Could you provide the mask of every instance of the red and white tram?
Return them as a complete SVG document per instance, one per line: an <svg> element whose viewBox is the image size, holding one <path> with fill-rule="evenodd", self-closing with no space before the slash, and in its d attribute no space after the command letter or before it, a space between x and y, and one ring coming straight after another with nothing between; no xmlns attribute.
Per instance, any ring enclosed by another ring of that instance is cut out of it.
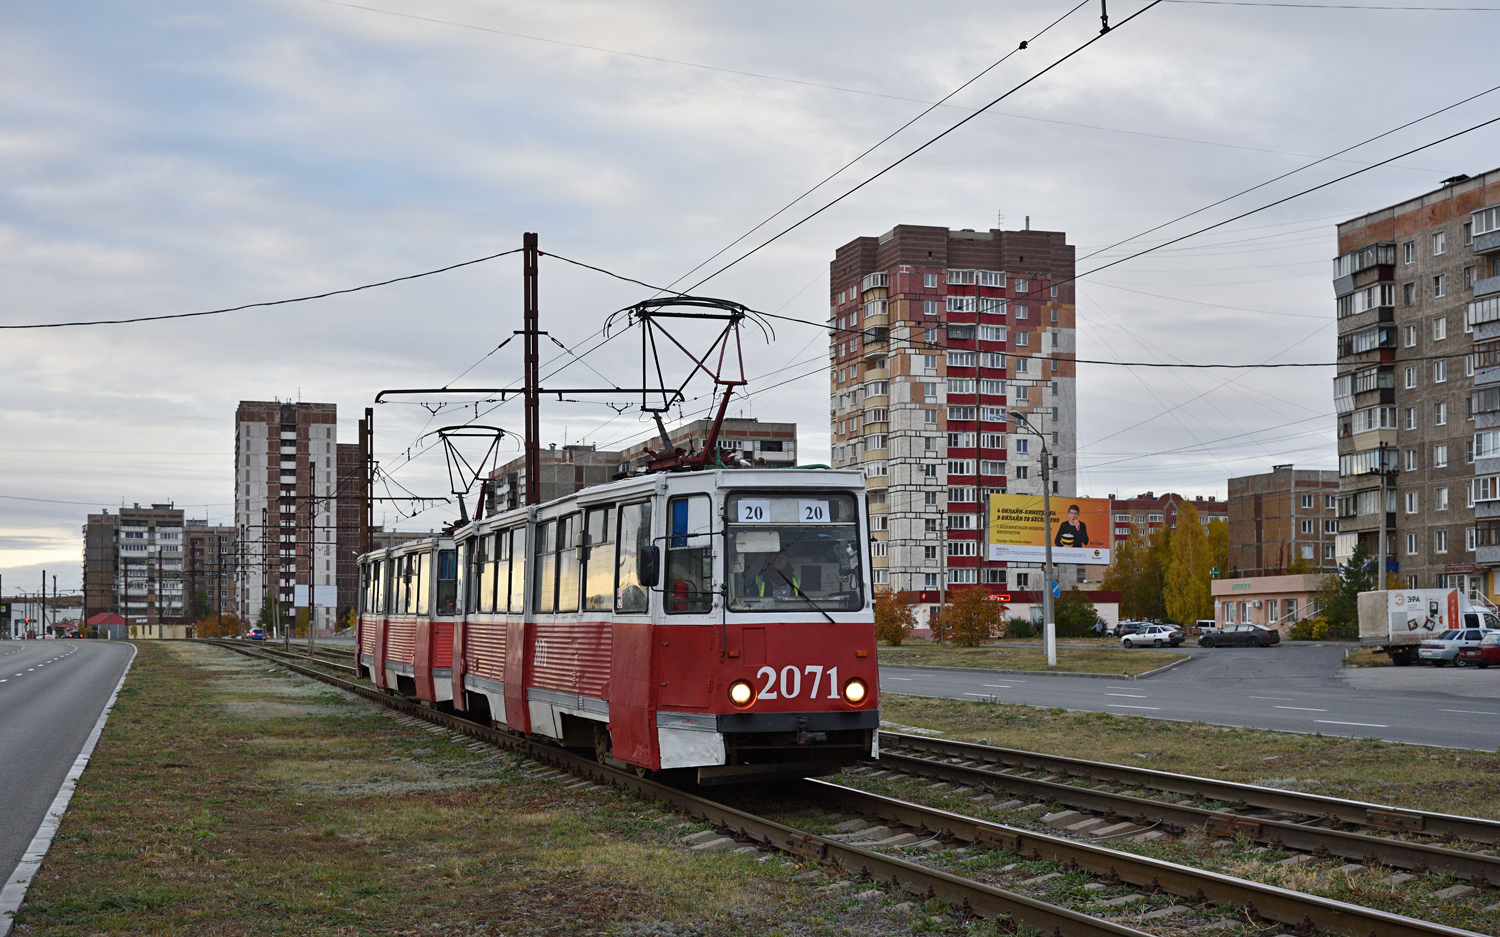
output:
<svg viewBox="0 0 1500 937"><path fill-rule="evenodd" d="M695 769L700 784L832 771L876 750L878 729L877 672L862 475L848 471L742 469L636 476L469 523L447 537L417 541L361 557L359 672L381 687L452 707L514 731L543 736L643 770Z"/></svg>

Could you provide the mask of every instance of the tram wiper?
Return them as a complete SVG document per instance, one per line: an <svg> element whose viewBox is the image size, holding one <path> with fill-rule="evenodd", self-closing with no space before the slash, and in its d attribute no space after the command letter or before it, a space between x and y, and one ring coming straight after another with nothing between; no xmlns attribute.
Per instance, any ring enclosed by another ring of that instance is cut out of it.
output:
<svg viewBox="0 0 1500 937"><path fill-rule="evenodd" d="M829 613L818 605L800 589L796 582L788 578L782 570L775 569L774 572L787 583L795 595L801 598L821 614L831 623L836 624L836 622Z"/></svg>

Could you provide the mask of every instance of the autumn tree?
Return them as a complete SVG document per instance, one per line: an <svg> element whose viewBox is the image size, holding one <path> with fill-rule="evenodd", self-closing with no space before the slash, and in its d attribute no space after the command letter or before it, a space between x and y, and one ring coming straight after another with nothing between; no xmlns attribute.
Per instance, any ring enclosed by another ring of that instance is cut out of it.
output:
<svg viewBox="0 0 1500 937"><path fill-rule="evenodd" d="M1111 564L1106 571L1102 586L1104 590L1121 592L1120 613L1127 618L1153 620L1165 616L1162 601L1163 573L1162 554L1169 535L1168 531L1160 531L1154 535L1139 525L1131 524L1130 538L1114 547Z"/></svg>
<svg viewBox="0 0 1500 937"><path fill-rule="evenodd" d="M200 637L228 637L246 630L245 624L235 613L225 612L221 615L215 612L197 620L195 627L195 634Z"/></svg>
<svg viewBox="0 0 1500 937"><path fill-rule="evenodd" d="M1227 520L1220 518L1210 519L1206 526L1206 530L1209 546L1213 560L1212 567L1218 570L1218 576L1225 579L1228 575L1228 529Z"/></svg>
<svg viewBox="0 0 1500 937"><path fill-rule="evenodd" d="M943 608L942 615L950 635L955 644L966 647L973 647L1003 635L1003 623L1000 604L978 589L967 589L953 594L951 601Z"/></svg>
<svg viewBox="0 0 1500 937"><path fill-rule="evenodd" d="M916 618L912 608L912 603L888 589L878 589L875 594L874 607L875 629L877 640L886 642L892 646L900 646L916 626Z"/></svg>
<svg viewBox="0 0 1500 937"><path fill-rule="evenodd" d="M1163 601L1168 617L1179 624L1187 625L1198 619L1213 617L1213 602L1211 592L1212 569L1214 562L1213 550L1195 507L1185 500L1179 507L1166 563Z"/></svg>

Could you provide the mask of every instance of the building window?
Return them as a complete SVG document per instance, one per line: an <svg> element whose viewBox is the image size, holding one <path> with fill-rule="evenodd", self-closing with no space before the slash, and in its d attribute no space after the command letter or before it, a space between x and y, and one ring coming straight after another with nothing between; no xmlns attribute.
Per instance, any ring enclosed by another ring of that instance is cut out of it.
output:
<svg viewBox="0 0 1500 937"><path fill-rule="evenodd" d="M960 460L950 459L948 462L948 475L961 475L966 476L975 474L974 468L976 463L971 459L964 459Z"/></svg>
<svg viewBox="0 0 1500 937"><path fill-rule="evenodd" d="M1300 548L1301 555L1304 560L1312 560L1314 557L1315 546L1311 544L1303 544Z"/></svg>
<svg viewBox="0 0 1500 937"><path fill-rule="evenodd" d="M1414 389L1417 385L1417 368L1414 366L1408 366L1405 370L1405 389Z"/></svg>
<svg viewBox="0 0 1500 937"><path fill-rule="evenodd" d="M1019 331L1016 337L1016 345L1019 347L1029 347L1029 332ZM1024 371L1026 367L1022 366L1020 370Z"/></svg>
<svg viewBox="0 0 1500 937"><path fill-rule="evenodd" d="M1465 549L1469 552L1475 552L1476 540L1475 528L1467 528L1465 531Z"/></svg>
<svg viewBox="0 0 1500 937"><path fill-rule="evenodd" d="M1405 494L1405 513L1409 515L1417 514L1419 510L1419 492L1411 491Z"/></svg>
<svg viewBox="0 0 1500 937"><path fill-rule="evenodd" d="M1433 363L1433 379L1435 383L1441 383L1446 382L1447 378L1446 360L1438 360Z"/></svg>
<svg viewBox="0 0 1500 937"><path fill-rule="evenodd" d="M1414 471L1418 468L1417 452L1415 449L1408 449L1406 453L1406 471Z"/></svg>
<svg viewBox="0 0 1500 937"><path fill-rule="evenodd" d="M1469 291L1473 288L1476 277L1477 269L1475 265L1470 265L1465 267L1463 271L1464 283L1464 288Z"/></svg>
<svg viewBox="0 0 1500 937"><path fill-rule="evenodd" d="M1302 519L1300 522L1300 532L1305 535L1310 535L1315 533L1314 521L1310 519Z"/></svg>
<svg viewBox="0 0 1500 937"><path fill-rule="evenodd" d="M923 409L923 420L924 424L933 425L937 424L937 412L932 409Z"/></svg>
<svg viewBox="0 0 1500 937"><path fill-rule="evenodd" d="M948 500L950 504L955 503L971 503L977 500L977 493L975 488L971 487L950 487L948 490Z"/></svg>
<svg viewBox="0 0 1500 937"><path fill-rule="evenodd" d="M1337 504L1337 496L1332 494L1325 495L1325 510L1336 510Z"/></svg>
<svg viewBox="0 0 1500 937"><path fill-rule="evenodd" d="M1438 317L1432 320L1432 333L1434 341L1442 341L1446 339L1446 317Z"/></svg>
<svg viewBox="0 0 1500 937"><path fill-rule="evenodd" d="M1433 297L1440 298L1446 295L1446 278L1444 274L1440 274L1432 277Z"/></svg>
<svg viewBox="0 0 1500 937"><path fill-rule="evenodd" d="M1025 572L1017 572L1015 576L1016 588L1019 590L1029 590L1029 573Z"/></svg>
<svg viewBox="0 0 1500 937"><path fill-rule="evenodd" d="M938 287L938 275L935 273L925 273L923 276L923 282L924 288L930 289L934 289Z"/></svg>
<svg viewBox="0 0 1500 937"><path fill-rule="evenodd" d="M1446 248L1445 236L1445 232L1439 231L1431 234L1432 252L1434 256L1440 255L1444 253Z"/></svg>
<svg viewBox="0 0 1500 937"><path fill-rule="evenodd" d="M1410 241L1403 244L1403 260L1405 264L1412 264L1414 261L1415 250L1414 249L1414 241Z"/></svg>
<svg viewBox="0 0 1500 937"><path fill-rule="evenodd" d="M971 557L977 555L977 542L973 540L949 540L946 545L948 557Z"/></svg>
<svg viewBox="0 0 1500 937"><path fill-rule="evenodd" d="M889 585L889 570L885 569L871 569L872 583L876 585Z"/></svg>
<svg viewBox="0 0 1500 937"><path fill-rule="evenodd" d="M1408 533L1406 536L1406 551L1407 555L1416 555L1418 551L1419 542L1417 533Z"/></svg>
<svg viewBox="0 0 1500 937"><path fill-rule="evenodd" d="M924 506L938 506L938 492L934 491L924 492Z"/></svg>
<svg viewBox="0 0 1500 937"><path fill-rule="evenodd" d="M1309 510L1313 509L1314 505L1314 495L1308 494L1303 494L1300 499L1300 504L1302 509Z"/></svg>
<svg viewBox="0 0 1500 937"><path fill-rule="evenodd" d="M1444 530L1437 530L1434 535L1434 549L1436 553L1443 554L1448 552L1447 532Z"/></svg>
<svg viewBox="0 0 1500 937"><path fill-rule="evenodd" d="M1433 449L1433 466L1436 468L1446 467L1448 462L1448 448L1446 444L1436 444Z"/></svg>
<svg viewBox="0 0 1500 937"><path fill-rule="evenodd" d="M938 575L935 573L924 573L923 578L924 588L931 589L936 588L938 583Z"/></svg>
<svg viewBox="0 0 1500 937"><path fill-rule="evenodd" d="M1409 307L1414 304L1414 299L1415 283L1407 283L1402 285L1403 305ZM1415 343L1415 336L1416 330L1414 326L1408 326L1408 347L1413 347Z"/></svg>
<svg viewBox="0 0 1500 937"><path fill-rule="evenodd" d="M924 559L929 560L937 560L937 551L938 549L936 545L927 545L923 547L924 555Z"/></svg>
<svg viewBox="0 0 1500 937"><path fill-rule="evenodd" d="M1338 521L1331 519L1326 519L1324 522L1324 534L1338 534Z"/></svg>
<svg viewBox="0 0 1500 937"><path fill-rule="evenodd" d="M1404 428L1407 430L1414 430L1416 427L1416 408L1405 408L1405 419Z"/></svg>
<svg viewBox="0 0 1500 937"><path fill-rule="evenodd" d="M1439 402L1435 404L1435 425L1441 426L1447 424L1447 407L1446 402Z"/></svg>
<svg viewBox="0 0 1500 937"><path fill-rule="evenodd" d="M1006 474L1005 463L1001 461L991 460L982 460L980 464L980 474L990 476L1003 476Z"/></svg>
<svg viewBox="0 0 1500 937"><path fill-rule="evenodd" d="M1434 511L1446 511L1448 508L1448 501L1449 489L1446 487L1440 487L1434 490Z"/></svg>

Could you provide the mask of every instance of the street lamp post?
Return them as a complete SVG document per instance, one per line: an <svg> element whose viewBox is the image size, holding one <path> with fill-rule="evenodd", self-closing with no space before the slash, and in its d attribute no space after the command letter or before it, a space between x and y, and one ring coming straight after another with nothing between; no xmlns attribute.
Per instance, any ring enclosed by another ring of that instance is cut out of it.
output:
<svg viewBox="0 0 1500 937"><path fill-rule="evenodd" d="M1043 598L1044 638L1048 667L1054 669L1057 665L1056 627L1054 617L1052 586L1054 575L1051 529L1050 490L1050 456L1045 435L1030 424L1026 415L1012 409L1010 417L1038 437L1041 443L1044 518L1044 542L1045 556Z"/></svg>

